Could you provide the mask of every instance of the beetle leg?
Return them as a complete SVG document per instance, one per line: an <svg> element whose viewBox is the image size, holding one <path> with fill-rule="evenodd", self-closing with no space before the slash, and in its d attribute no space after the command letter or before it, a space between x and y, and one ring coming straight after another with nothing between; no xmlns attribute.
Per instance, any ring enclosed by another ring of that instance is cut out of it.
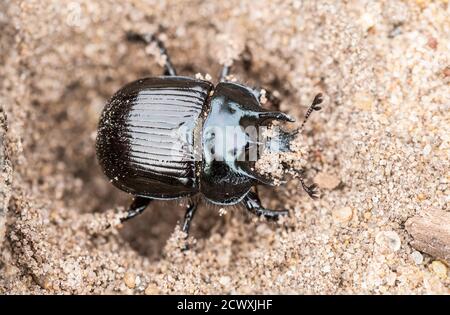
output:
<svg viewBox="0 0 450 315"><path fill-rule="evenodd" d="M225 65L224 65L221 71L219 79L219 82L225 82L228 75L230 74L231 66Z"/></svg>
<svg viewBox="0 0 450 315"><path fill-rule="evenodd" d="M176 76L176 71L172 63L166 48L164 44L156 35L150 34L142 34L130 32L126 34L128 40L134 42L139 42L144 43L148 45L154 42L157 46L161 54L165 60L164 71L164 75L169 76Z"/></svg>
<svg viewBox="0 0 450 315"><path fill-rule="evenodd" d="M284 215L288 215L288 211L286 210L273 210L265 209L261 204L261 202L257 194L251 191L244 197L243 201L245 206L246 206L247 210L258 216L263 216L269 219L275 220L279 218L279 216Z"/></svg>
<svg viewBox="0 0 450 315"><path fill-rule="evenodd" d="M302 187L309 196L313 199L317 199L319 196L319 194L317 190L317 186L316 184L312 184L308 186L304 181L304 176L303 178L304 172L304 170L302 170L299 174L299 179L301 183Z"/></svg>
<svg viewBox="0 0 450 315"><path fill-rule="evenodd" d="M186 232L186 238L188 237L190 226L192 220L196 211L198 203L189 199L189 204L185 214L184 221L182 226L182 230L185 234Z"/></svg>
<svg viewBox="0 0 450 315"><path fill-rule="evenodd" d="M145 210L152 199L145 198L141 197L136 197L133 201L128 210L128 212L126 216L120 219L122 223L123 222L126 221L140 214Z"/></svg>

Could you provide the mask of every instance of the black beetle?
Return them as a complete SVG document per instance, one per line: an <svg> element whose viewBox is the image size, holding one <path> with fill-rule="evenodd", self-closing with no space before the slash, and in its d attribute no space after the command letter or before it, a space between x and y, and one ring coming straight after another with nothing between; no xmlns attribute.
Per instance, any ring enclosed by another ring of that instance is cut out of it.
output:
<svg viewBox="0 0 450 315"><path fill-rule="evenodd" d="M163 43L156 36L130 33L127 39L148 44L155 42L165 60L164 76L145 78L129 83L118 91L105 106L100 119L96 145L97 157L104 173L116 187L136 197L122 221L129 219L143 212L152 199L174 199L184 197L192 197L199 194L214 204L223 205L233 205L241 202L252 213L274 219L281 215L288 214L286 210L275 211L263 208L257 193L251 189L259 184L271 184L271 180L260 175L254 171L255 160L245 158L250 149L261 143L251 137L246 130L250 127L259 127L268 125L272 120L295 121L289 116L279 111L269 111L261 107L260 100L261 90L255 89L239 84L226 81L231 67L225 66L222 70L219 83L215 86L209 81L177 76ZM197 198L190 198L182 229L187 234L197 206ZM278 151L290 150L288 143L295 133L281 132L274 142L280 144ZM305 117L304 124L313 110L319 110L322 98L319 93L315 98ZM307 186L300 177L303 187L311 197L315 197L315 185ZM216 135L216 131L224 130L229 127L234 127L235 132L229 140L229 134ZM228 144L225 150L217 152L217 147L224 147L223 143Z"/></svg>

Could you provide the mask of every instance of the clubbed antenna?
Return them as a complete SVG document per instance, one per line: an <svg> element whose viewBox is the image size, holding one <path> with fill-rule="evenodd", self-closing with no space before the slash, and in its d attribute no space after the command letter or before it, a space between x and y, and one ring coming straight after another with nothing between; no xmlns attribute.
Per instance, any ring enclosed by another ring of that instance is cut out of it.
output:
<svg viewBox="0 0 450 315"><path fill-rule="evenodd" d="M319 106L317 106L323 102L323 97L321 93L320 93L315 96L315 97L306 114L303 122L300 128L300 130L303 130L303 128L308 119L313 111L318 111L322 108Z"/></svg>

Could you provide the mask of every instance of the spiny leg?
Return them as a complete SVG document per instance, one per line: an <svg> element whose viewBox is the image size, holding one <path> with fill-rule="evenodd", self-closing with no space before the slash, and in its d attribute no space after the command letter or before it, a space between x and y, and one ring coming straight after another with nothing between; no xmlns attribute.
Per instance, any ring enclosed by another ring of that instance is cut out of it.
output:
<svg viewBox="0 0 450 315"><path fill-rule="evenodd" d="M230 65L224 65L221 71L219 79L219 82L225 82L227 77L230 73L231 67Z"/></svg>
<svg viewBox="0 0 450 315"><path fill-rule="evenodd" d="M258 216L263 216L269 219L275 220L279 218L279 216L285 215L289 215L287 210L273 210L265 209L261 204L261 202L258 196L255 192L250 191L245 197L244 196L243 202L247 209L249 211L254 214Z"/></svg>
<svg viewBox="0 0 450 315"><path fill-rule="evenodd" d="M127 33L127 40L134 42L139 42L144 43L148 45L152 43L152 42L156 43L161 55L165 58L164 75L169 76L176 76L176 71L172 63L166 48L163 42L156 36L152 34L142 34L131 32Z"/></svg>
<svg viewBox="0 0 450 315"><path fill-rule="evenodd" d="M318 111L322 108L319 106L323 101L323 97L321 93L320 93L315 96L315 97L306 114L303 122L300 128L301 131L313 111Z"/></svg>
<svg viewBox="0 0 450 315"><path fill-rule="evenodd" d="M190 200L189 201L188 207L185 214L184 221L182 226L182 230L185 234L186 232L186 238L188 237L190 228L191 222L194 216L198 205L197 202Z"/></svg>
<svg viewBox="0 0 450 315"><path fill-rule="evenodd" d="M152 199L145 198L141 197L136 197L133 201L131 205L129 207L128 212L126 216L121 218L120 221L123 222L128 220L140 214L146 209L148 205L152 200Z"/></svg>
<svg viewBox="0 0 450 315"><path fill-rule="evenodd" d="M317 186L316 184L312 184L308 186L304 181L304 170L302 170L299 174L299 179L301 183L302 187L309 196L314 199L317 199L319 195L317 190Z"/></svg>

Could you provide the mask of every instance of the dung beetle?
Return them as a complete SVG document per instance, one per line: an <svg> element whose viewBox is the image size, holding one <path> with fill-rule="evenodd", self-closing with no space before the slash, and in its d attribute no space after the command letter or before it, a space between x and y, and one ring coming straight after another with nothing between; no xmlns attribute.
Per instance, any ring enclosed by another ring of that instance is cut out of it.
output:
<svg viewBox="0 0 450 315"><path fill-rule="evenodd" d="M149 44L155 43L165 61L163 76L143 78L128 84L115 93L105 107L101 115L96 142L96 152L100 166L113 185L135 197L122 221L128 220L143 212L152 200L188 197L188 205L182 229L188 235L190 224L196 210L199 198L191 198L197 195L216 205L226 206L241 203L252 213L272 220L287 214L287 210L276 211L263 208L256 190L257 185L272 185L273 181L255 172L255 163L259 155L252 159L247 157L252 148L271 147L271 151L277 152L290 151L289 142L296 133L280 132L278 136L268 141L259 141L247 131L270 125L273 120L293 122L293 118L284 113L262 108L260 100L262 90L227 81L231 66L223 66L218 84L214 86L211 82L177 75L162 41L155 36L147 34L127 33L128 40ZM303 125L314 110L319 110L322 97L318 93L306 114ZM315 185L307 186L300 176L303 188L311 197L315 197ZM273 149L274 144L278 144L277 148Z"/></svg>

